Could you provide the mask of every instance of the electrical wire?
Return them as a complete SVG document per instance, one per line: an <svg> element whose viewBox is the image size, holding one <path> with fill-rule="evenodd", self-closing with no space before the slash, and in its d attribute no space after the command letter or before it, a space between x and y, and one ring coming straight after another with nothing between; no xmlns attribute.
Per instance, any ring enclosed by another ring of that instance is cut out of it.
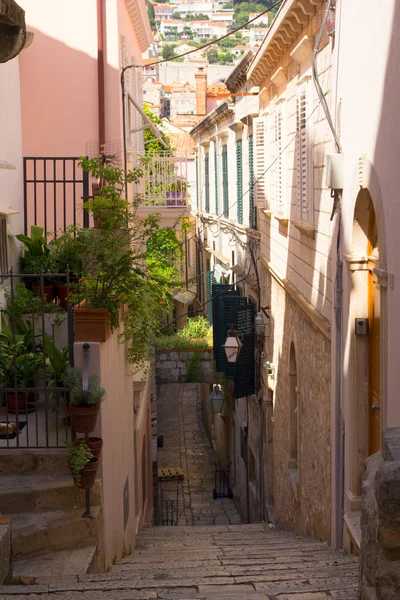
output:
<svg viewBox="0 0 400 600"><path fill-rule="evenodd" d="M224 294L226 290L225 290L213 296L208 300L198 307L197 310L199 310L205 307L206 306L216 298ZM168 328L175 323L180 319L183 317L190 315L188 314L190 313L186 312L170 322L159 330L159 331L163 331L163 330ZM244 281L249 277L250 273L250 267L249 270L246 276L233 284L229 284L233 287L238 284ZM199 277L203 274L201 274L197 277Z"/></svg>
<svg viewBox="0 0 400 600"><path fill-rule="evenodd" d="M317 93L325 114L328 123L334 138L338 153L342 153L342 147L336 130L333 121L328 105L319 80L319 76L317 72L317 58L321 41L326 25L329 14L332 7L332 0L327 0L326 8L323 20L315 42L313 53L312 68L313 78Z"/></svg>
<svg viewBox="0 0 400 600"><path fill-rule="evenodd" d="M179 58L183 57L216 44L225 39L240 31L245 28L253 22L257 20L262 16L268 13L273 9L285 2L287 0L278 0L277 2L261 13L241 26L216 39L209 42L201 46L185 52L172 58L164 59L160 61L156 61L152 63L146 64L146 68L162 64L168 62L172 62ZM143 68L145 65L138 65L133 64L125 66L122 70L122 75L127 69L134 68Z"/></svg>

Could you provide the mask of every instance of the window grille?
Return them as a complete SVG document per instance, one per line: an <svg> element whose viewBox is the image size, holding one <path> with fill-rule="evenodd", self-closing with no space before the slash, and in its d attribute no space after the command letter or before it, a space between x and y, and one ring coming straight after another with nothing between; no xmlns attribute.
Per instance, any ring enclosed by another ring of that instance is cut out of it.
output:
<svg viewBox="0 0 400 600"><path fill-rule="evenodd" d="M265 172L267 167L266 160L267 137L266 134L266 117L258 117L253 120L253 126L255 134L255 167L256 181L254 191L255 205L258 207L263 208L267 207L267 197L266 192L267 188L266 183L267 179L267 175Z"/></svg>
<svg viewBox="0 0 400 600"><path fill-rule="evenodd" d="M307 118L308 108L307 85L305 84L298 88L297 99L297 108L296 129L297 133L296 140L296 158L297 180L297 218L302 221L310 223L312 220L312 207L310 189L309 185L310 181L309 170L310 166L309 149L308 129Z"/></svg>
<svg viewBox="0 0 400 600"><path fill-rule="evenodd" d="M8 255L7 232L7 218L4 216L0 216L0 281L8 275Z"/></svg>
<svg viewBox="0 0 400 600"><path fill-rule="evenodd" d="M209 213L210 211L210 194L209 173L209 154L207 153L206 152L204 160L205 174L205 212Z"/></svg>
<svg viewBox="0 0 400 600"><path fill-rule="evenodd" d="M283 117L282 108L279 106L275 114L275 149L276 153L275 164L275 205L276 211L279 215L283 215L285 211L285 201L284 178L284 173L283 140Z"/></svg>
<svg viewBox="0 0 400 600"><path fill-rule="evenodd" d="M224 215L227 219L229 216L229 207L228 184L228 162L227 149L227 145L224 145L222 149L222 167L223 189L223 201Z"/></svg>
<svg viewBox="0 0 400 600"><path fill-rule="evenodd" d="M238 223L243 224L243 184L242 161L242 139L236 141L236 161L237 183L237 219Z"/></svg>

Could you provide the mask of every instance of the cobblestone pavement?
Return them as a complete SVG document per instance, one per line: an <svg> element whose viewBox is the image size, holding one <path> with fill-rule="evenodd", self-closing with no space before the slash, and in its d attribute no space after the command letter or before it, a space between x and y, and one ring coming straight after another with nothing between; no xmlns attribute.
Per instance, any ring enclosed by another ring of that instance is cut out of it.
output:
<svg viewBox="0 0 400 600"><path fill-rule="evenodd" d="M212 494L214 486L214 467L216 456L212 445L208 439L202 421L199 387L197 384L170 384L160 386L158 391L157 410L157 418L159 426L159 433L164 436L164 446L158 450L158 464L159 468L167 467L180 468L184 471L184 482L178 487L179 511L178 525L210 525L237 524L241 522L239 514L233 501L227 498L214 500ZM163 511L163 518L167 518L165 498L177 499L176 486L173 482L167 482L164 486L168 491L164 492Z"/></svg>
<svg viewBox="0 0 400 600"><path fill-rule="evenodd" d="M266 524L253 525L165 527L152 527L141 532L135 552L112 567L110 573L82 575L70 583L48 585L0 587L0 600L116 600L148 600L152 599L213 600L357 600L358 572L358 561L357 557L332 550L325 544L315 541L301 539L287 532L270 529Z"/></svg>

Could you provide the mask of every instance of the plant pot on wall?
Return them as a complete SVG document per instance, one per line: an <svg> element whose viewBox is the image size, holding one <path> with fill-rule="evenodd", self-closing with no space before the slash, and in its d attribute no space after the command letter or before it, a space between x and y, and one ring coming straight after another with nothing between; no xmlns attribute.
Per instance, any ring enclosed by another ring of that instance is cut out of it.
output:
<svg viewBox="0 0 400 600"><path fill-rule="evenodd" d="M111 333L110 322L110 315L108 309L100 308L74 307L75 327L75 342L104 342L109 338Z"/></svg>
<svg viewBox="0 0 400 600"><path fill-rule="evenodd" d="M33 407L32 404L28 404L28 401L33 399L29 395L24 392L12 393L12 392L7 394L7 407L9 412L13 414L23 414L27 412L32 412Z"/></svg>
<svg viewBox="0 0 400 600"><path fill-rule="evenodd" d="M86 443L89 449L95 458L98 458L100 462L102 448L103 446L103 440L102 438L94 437L89 437L88 441L86 442L83 438L77 439L73 442L76 444L82 443Z"/></svg>
<svg viewBox="0 0 400 600"><path fill-rule="evenodd" d="M79 487L83 489L88 489L93 487L96 478L97 470L99 466L99 458L92 458L83 468L80 473L80 483Z"/></svg>
<svg viewBox="0 0 400 600"><path fill-rule="evenodd" d="M91 433L95 428L98 414L100 410L100 406L91 406L87 407L83 406L73 406L69 405L68 409L71 420L76 432L79 433Z"/></svg>
<svg viewBox="0 0 400 600"><path fill-rule="evenodd" d="M43 294L44 300L48 303L52 303L52 302L54 298L54 285L44 285L43 288ZM33 292L35 296L43 297L42 296L41 287L38 285L33 285Z"/></svg>

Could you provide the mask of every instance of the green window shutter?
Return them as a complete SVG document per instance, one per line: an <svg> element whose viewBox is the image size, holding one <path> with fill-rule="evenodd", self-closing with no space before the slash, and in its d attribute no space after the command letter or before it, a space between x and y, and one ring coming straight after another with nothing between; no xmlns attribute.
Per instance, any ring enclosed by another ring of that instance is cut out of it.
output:
<svg viewBox="0 0 400 600"><path fill-rule="evenodd" d="M250 302L246 305L242 306L236 306L234 310L234 314L236 330L241 338L243 344L240 353L238 361L236 365L234 381L234 395L235 399L255 394L255 345L254 322L254 304Z"/></svg>
<svg viewBox="0 0 400 600"><path fill-rule="evenodd" d="M196 204L198 210L200 208L199 203L199 170L198 159L197 154L195 159L196 179Z"/></svg>
<svg viewBox="0 0 400 600"><path fill-rule="evenodd" d="M250 227L254 229L257 227L256 216L255 199L254 180L254 153L253 136L250 136L249 139L249 200L249 223Z"/></svg>
<svg viewBox="0 0 400 600"><path fill-rule="evenodd" d="M229 208L228 185L228 162L227 149L227 145L224 145L222 149L222 161L223 193L223 213L226 218L230 217L229 216Z"/></svg>
<svg viewBox="0 0 400 600"><path fill-rule="evenodd" d="M215 184L215 214L218 215L219 213L219 206L218 185L218 165L217 146L215 142L214 149L214 162Z"/></svg>
<svg viewBox="0 0 400 600"><path fill-rule="evenodd" d="M212 306L213 334L213 355L216 365L216 372L224 372L226 360L225 352L223 346L226 340L226 335L229 327L225 321L225 307L224 300L227 295L234 296L240 296L240 292L234 289L234 285L220 284L213 283L212 288L212 295L213 299Z"/></svg>
<svg viewBox="0 0 400 600"><path fill-rule="evenodd" d="M209 156L208 152L205 156L204 162L205 170L205 212L209 213L210 211L210 195L209 174Z"/></svg>
<svg viewBox="0 0 400 600"><path fill-rule="evenodd" d="M236 141L236 160L237 182L237 219L238 223L243 224L243 183L242 160L242 139Z"/></svg>
<svg viewBox="0 0 400 600"><path fill-rule="evenodd" d="M214 278L213 273L214 272L209 270L208 272L207 270L207 317L210 324L214 323L213 322L212 295L212 288L215 281Z"/></svg>

